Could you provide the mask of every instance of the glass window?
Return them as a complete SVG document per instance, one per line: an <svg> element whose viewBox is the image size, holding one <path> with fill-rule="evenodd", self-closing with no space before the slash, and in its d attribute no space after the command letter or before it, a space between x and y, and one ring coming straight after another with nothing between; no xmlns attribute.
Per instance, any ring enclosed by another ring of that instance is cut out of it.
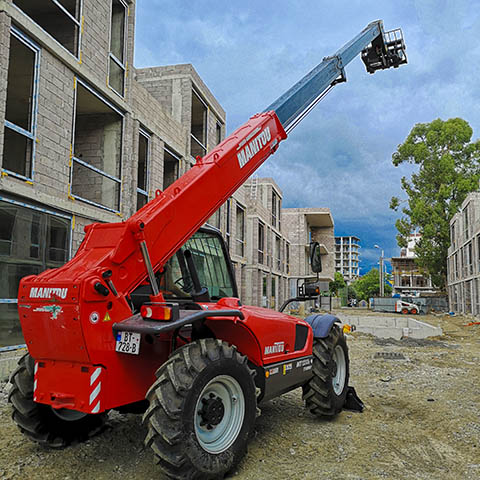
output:
<svg viewBox="0 0 480 480"><path fill-rule="evenodd" d="M245 210L237 204L236 213L236 254L240 256L244 256L245 238Z"/></svg>
<svg viewBox="0 0 480 480"><path fill-rule="evenodd" d="M234 296L233 282L228 269L220 238L215 234L204 232L197 232L167 263L166 267L160 277L160 287L166 298L173 297L188 298L193 291L193 284L184 254L187 249L191 252L198 275L201 286L207 288L212 299Z"/></svg>
<svg viewBox="0 0 480 480"><path fill-rule="evenodd" d="M207 143L206 133L207 131L207 107L205 103L195 91L192 91L191 116L191 156L195 158L199 156L203 157L207 151L206 147Z"/></svg>
<svg viewBox="0 0 480 480"><path fill-rule="evenodd" d="M271 211L271 222L273 227L276 228L277 226L277 197L276 193L272 190L272 194Z"/></svg>
<svg viewBox="0 0 480 480"><path fill-rule="evenodd" d="M121 0L112 0L111 28L110 33L110 48L109 71L109 84L116 92L122 96L124 95L124 87L126 66L125 55L126 22L127 14L127 5Z"/></svg>
<svg viewBox="0 0 480 480"><path fill-rule="evenodd" d="M13 3L19 8L51 36L66 49L75 56L79 57L79 49L81 30L80 26L81 12L82 5L80 0L13 0Z"/></svg>
<svg viewBox="0 0 480 480"><path fill-rule="evenodd" d="M31 178L33 173L33 161L35 145L36 113L36 104L37 100L36 87L39 57L39 49L16 29L12 28L10 43L6 106L4 136L3 169L26 178Z"/></svg>
<svg viewBox="0 0 480 480"><path fill-rule="evenodd" d="M140 128L139 134L138 155L137 178L137 210L144 206L148 201L148 181L149 159L149 153L150 135Z"/></svg>
<svg viewBox="0 0 480 480"><path fill-rule="evenodd" d="M218 229L220 229L221 213L221 207L208 219L207 223L212 226Z"/></svg>
<svg viewBox="0 0 480 480"><path fill-rule="evenodd" d="M69 259L71 228L71 222L69 218L42 211L33 207L29 208L4 199L0 199L0 346L19 344L23 343L17 312L16 303L19 282L22 277L33 274L37 274L47 269L59 267Z"/></svg>
<svg viewBox="0 0 480 480"><path fill-rule="evenodd" d="M216 124L216 144L218 145L222 140L222 124L218 122Z"/></svg>
<svg viewBox="0 0 480 480"><path fill-rule="evenodd" d="M168 148L164 148L164 160L163 183L163 187L164 191L167 188L177 180L179 176L179 172L180 156Z"/></svg>
<svg viewBox="0 0 480 480"><path fill-rule="evenodd" d="M231 199L228 199L226 203L226 209L227 207L226 216L226 227L225 232L227 244L227 245L230 250L230 239L231 225L230 227L231 219Z"/></svg>
<svg viewBox="0 0 480 480"><path fill-rule="evenodd" d="M258 225L258 263L263 264L264 262L264 257L265 235L265 227L263 223L259 222Z"/></svg>

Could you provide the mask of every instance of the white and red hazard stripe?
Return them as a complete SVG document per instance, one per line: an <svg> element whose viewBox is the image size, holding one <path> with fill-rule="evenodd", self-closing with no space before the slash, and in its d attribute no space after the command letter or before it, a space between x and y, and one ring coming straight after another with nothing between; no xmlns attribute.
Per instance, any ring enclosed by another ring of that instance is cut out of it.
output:
<svg viewBox="0 0 480 480"><path fill-rule="evenodd" d="M38 362L35 362L34 367L34 377L33 396L33 400L36 401L37 401L36 393L38 381L38 366L39 368Z"/></svg>
<svg viewBox="0 0 480 480"><path fill-rule="evenodd" d="M101 378L102 368L98 366L93 372L90 377L90 388L89 405L91 409L91 413L98 413L100 410L100 404L101 382Z"/></svg>

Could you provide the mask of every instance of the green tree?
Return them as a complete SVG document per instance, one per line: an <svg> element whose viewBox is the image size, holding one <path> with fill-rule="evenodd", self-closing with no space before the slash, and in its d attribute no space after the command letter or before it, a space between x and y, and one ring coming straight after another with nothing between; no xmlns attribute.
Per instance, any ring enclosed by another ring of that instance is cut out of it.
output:
<svg viewBox="0 0 480 480"><path fill-rule="evenodd" d="M480 155L480 140L471 143L473 130L465 120L458 118L446 120L436 119L430 123L416 124L403 144L399 145L392 157L393 165L398 166L406 162L419 166L418 172L412 174L409 181L405 176L401 180L401 186L407 196L405 206L401 209L403 216L395 222L398 232L397 239L399 246L406 247L409 235L414 232L420 233L421 237L415 248L416 261L421 270L430 275L433 283L436 287L446 290L446 269L447 251L450 243L449 234L449 221L458 210L467 194L477 188L480 175L479 159ZM392 197L389 207L397 211L402 202L396 197Z"/></svg>
<svg viewBox="0 0 480 480"><path fill-rule="evenodd" d="M329 282L329 290L331 295L333 295L337 296L339 291L341 289L346 287L346 283L343 276L340 272L335 272L334 277L334 281Z"/></svg>
<svg viewBox="0 0 480 480"><path fill-rule="evenodd" d="M368 301L369 298L379 295L380 289L379 274L379 270L373 267L369 272L361 277L356 281L352 285L356 293L356 298L360 300L364 300ZM391 286L385 283L384 288L384 292L387 296L391 294L392 290Z"/></svg>

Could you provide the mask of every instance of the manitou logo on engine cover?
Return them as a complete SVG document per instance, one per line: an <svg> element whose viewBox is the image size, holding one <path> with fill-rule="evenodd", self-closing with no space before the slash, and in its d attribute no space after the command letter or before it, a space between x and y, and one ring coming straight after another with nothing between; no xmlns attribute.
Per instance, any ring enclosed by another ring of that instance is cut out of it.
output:
<svg viewBox="0 0 480 480"><path fill-rule="evenodd" d="M41 287L32 287L30 290L30 298L50 298L54 296L58 298L65 299L68 293L68 288L63 288Z"/></svg>
<svg viewBox="0 0 480 480"><path fill-rule="evenodd" d="M280 342L276 342L272 345L270 346L266 346L264 352L265 355L268 355L276 353L283 353L284 349L284 342L282 341Z"/></svg>
<svg viewBox="0 0 480 480"><path fill-rule="evenodd" d="M238 148L242 148L244 144L246 146L237 154L237 158L239 163L240 169L247 164L271 139L271 134L270 129L271 128L267 127L262 131L250 141L251 136L247 137L247 139L240 143Z"/></svg>

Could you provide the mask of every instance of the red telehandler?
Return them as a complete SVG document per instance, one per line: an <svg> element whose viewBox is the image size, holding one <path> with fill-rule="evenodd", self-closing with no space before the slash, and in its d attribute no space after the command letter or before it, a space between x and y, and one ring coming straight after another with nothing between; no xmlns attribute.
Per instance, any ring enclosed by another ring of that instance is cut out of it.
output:
<svg viewBox="0 0 480 480"><path fill-rule="evenodd" d="M28 352L12 375L10 397L15 422L27 437L45 446L60 448L87 438L102 429L109 410L140 413L148 430L145 443L152 448L160 469L170 478L219 478L232 469L245 454L248 438L252 433L259 403L301 386L306 407L315 414L332 417L343 409L348 391L349 363L346 341L334 315L311 315L304 320L263 308L241 305L228 253L219 231L201 226L278 147L296 125L336 83L345 81L344 66L360 53L369 73L407 63L401 31L384 32L382 21L375 21L332 56L328 57L262 113L252 117L176 181L125 222L87 225L84 240L73 259L62 267L22 279L19 286L18 310ZM311 261L313 271L321 271L319 244L312 246Z"/></svg>

